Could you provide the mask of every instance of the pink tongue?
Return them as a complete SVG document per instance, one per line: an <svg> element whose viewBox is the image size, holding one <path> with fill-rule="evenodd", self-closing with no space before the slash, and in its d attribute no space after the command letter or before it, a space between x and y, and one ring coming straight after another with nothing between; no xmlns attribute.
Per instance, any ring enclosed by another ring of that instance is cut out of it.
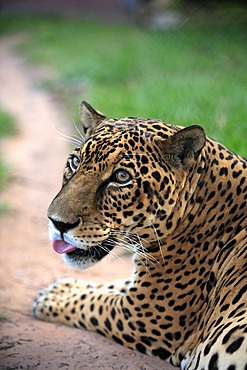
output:
<svg viewBox="0 0 247 370"><path fill-rule="evenodd" d="M55 251L60 254L65 253L67 253L75 250L77 248L69 244L62 240L55 240L54 242L53 240L52 246Z"/></svg>

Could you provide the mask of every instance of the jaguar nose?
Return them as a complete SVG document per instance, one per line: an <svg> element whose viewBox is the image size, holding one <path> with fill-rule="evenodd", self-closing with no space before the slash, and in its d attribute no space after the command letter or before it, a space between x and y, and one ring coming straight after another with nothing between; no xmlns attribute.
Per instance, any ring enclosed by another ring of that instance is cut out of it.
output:
<svg viewBox="0 0 247 370"><path fill-rule="evenodd" d="M79 219L74 223L66 223L56 220L51 217L48 218L52 221L52 222L54 225L58 230L62 234L72 229L73 229L79 225L80 221L80 219Z"/></svg>

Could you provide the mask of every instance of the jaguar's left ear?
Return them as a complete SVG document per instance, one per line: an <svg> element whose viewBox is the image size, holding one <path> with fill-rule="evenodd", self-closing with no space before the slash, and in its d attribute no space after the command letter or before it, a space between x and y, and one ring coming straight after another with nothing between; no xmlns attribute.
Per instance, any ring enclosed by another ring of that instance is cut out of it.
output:
<svg viewBox="0 0 247 370"><path fill-rule="evenodd" d="M182 165L183 167L188 169L196 160L200 153L206 142L206 138L205 133L202 127L195 125L182 129L176 133L171 137L163 141L158 141L157 143L162 152L164 156L165 161L174 167L178 168Z"/></svg>
<svg viewBox="0 0 247 370"><path fill-rule="evenodd" d="M96 110L89 104L85 101L82 101L81 105L80 106L80 118L82 123L84 127L85 134L85 138L88 138L92 133L95 127L99 125L100 122L106 118L107 117L100 112Z"/></svg>

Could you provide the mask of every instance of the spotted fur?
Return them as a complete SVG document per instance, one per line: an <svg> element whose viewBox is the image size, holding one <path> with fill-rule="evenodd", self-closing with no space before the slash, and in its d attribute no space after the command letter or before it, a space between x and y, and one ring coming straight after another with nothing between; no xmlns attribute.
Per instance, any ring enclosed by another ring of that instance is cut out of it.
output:
<svg viewBox="0 0 247 370"><path fill-rule="evenodd" d="M125 346L165 360L184 369L196 369L247 370L247 364L247 161L206 136L202 128L198 126L183 128L166 124L162 121L135 118L109 119L84 102L81 106L81 117L87 133L85 142L70 155L65 170L62 188L49 207L50 233L54 249L63 255L65 261L77 267L84 268L96 263L118 246L134 252L134 271L129 281L97 286L72 279L62 280L44 289L34 303L34 314L41 319L63 323L95 331Z"/></svg>

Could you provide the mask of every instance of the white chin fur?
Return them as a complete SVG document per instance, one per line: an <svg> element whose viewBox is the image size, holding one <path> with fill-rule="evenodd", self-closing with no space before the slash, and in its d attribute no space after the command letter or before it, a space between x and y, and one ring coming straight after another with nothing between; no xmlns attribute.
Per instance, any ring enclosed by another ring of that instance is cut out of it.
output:
<svg viewBox="0 0 247 370"><path fill-rule="evenodd" d="M82 260L74 260L69 257L65 252L64 254L62 254L63 261L67 264L71 266L76 269L86 269L92 266L96 263L99 262L92 259Z"/></svg>

